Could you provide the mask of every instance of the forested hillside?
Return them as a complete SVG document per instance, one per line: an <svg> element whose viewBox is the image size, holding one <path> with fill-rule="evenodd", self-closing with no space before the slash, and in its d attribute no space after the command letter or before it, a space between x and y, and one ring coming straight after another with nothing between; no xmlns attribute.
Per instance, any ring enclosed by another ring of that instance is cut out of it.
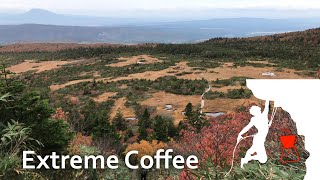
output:
<svg viewBox="0 0 320 180"><path fill-rule="evenodd" d="M243 59L252 58L270 58L272 62L279 64L281 67L285 67L297 69L305 69L316 70L320 64L319 45L320 29L314 29L306 31L251 38L237 38L233 39L225 38L218 38L212 39L203 43L193 44L155 44L140 46L119 46L85 47L77 48L73 49L69 49L53 52L42 51L14 53L8 53L4 52L0 54L0 57L4 58L23 59L37 59L41 60L68 59L87 58L109 56L113 54L125 53L142 54L160 54L178 56L188 58L203 58L207 61L214 61L226 59L230 59L236 62L243 62Z"/></svg>
<svg viewBox="0 0 320 180"><path fill-rule="evenodd" d="M278 34L267 36L261 36L246 38L218 38L207 41L209 43L217 42L224 43L228 43L245 41L249 41L253 42L257 41L261 43L276 42L288 42L296 44L301 44L314 46L318 46L320 43L320 28L316 28L318 29L312 29L304 31L286 33L282 34Z"/></svg>

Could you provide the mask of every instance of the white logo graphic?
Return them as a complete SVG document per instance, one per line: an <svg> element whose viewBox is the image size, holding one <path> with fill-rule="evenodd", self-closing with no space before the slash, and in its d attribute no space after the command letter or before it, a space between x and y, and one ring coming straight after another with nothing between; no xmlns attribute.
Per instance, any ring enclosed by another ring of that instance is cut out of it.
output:
<svg viewBox="0 0 320 180"><path fill-rule="evenodd" d="M305 178L307 180L315 180L319 179L320 175L319 167L320 163L320 157L318 153L320 152L319 134L320 120L320 108L319 104L320 100L320 80L247 80L247 87L252 90L255 97L264 100L270 100L274 101L276 107L280 107L290 113L292 119L296 122L298 134L305 136L305 144L306 150L310 152L310 156L306 162L307 170ZM259 131L254 137L253 143L252 147L248 150L247 155L241 161L242 165L249 162L251 160L258 160L262 163L266 162L267 158L265 152L264 143L266 135L268 132L268 126L267 111L268 107L266 106L264 112L260 114L259 111L259 107L254 107L251 112L254 116L248 126L244 128L240 135L245 132L254 125ZM251 156L251 152L257 152L257 156ZM241 136L237 139L240 140Z"/></svg>

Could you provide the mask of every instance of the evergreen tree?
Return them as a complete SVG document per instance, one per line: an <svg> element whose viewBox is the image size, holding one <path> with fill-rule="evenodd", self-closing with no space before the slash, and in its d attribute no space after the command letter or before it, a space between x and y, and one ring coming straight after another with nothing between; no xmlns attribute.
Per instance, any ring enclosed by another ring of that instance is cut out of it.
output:
<svg viewBox="0 0 320 180"><path fill-rule="evenodd" d="M10 93L10 97L6 98L7 101L5 105L0 103L0 111L1 123L5 124L13 120L22 123L26 126L31 128L31 137L40 141L44 146L39 153L45 153L53 151L60 153L66 150L69 141L72 137L72 133L70 132L68 123L64 121L60 120L55 120L51 119L51 116L54 111L52 107L49 105L48 100L43 99L43 97L37 92L26 89L22 82L12 79L8 79L9 77L5 75L11 73L6 70L1 70L0 79L0 93L5 94Z"/></svg>
<svg viewBox="0 0 320 180"><path fill-rule="evenodd" d="M141 126L139 126L138 133L139 133L138 138L139 142L141 140L146 140L148 137L147 129L145 127Z"/></svg>
<svg viewBox="0 0 320 180"><path fill-rule="evenodd" d="M173 119L169 117L156 116L154 120L153 128L154 130L154 138L160 141L162 141L167 142L169 139L174 137L177 136L177 129L174 125L173 123Z"/></svg>
<svg viewBox="0 0 320 180"><path fill-rule="evenodd" d="M168 129L167 122L160 116L156 116L154 122L154 138L160 141L166 141L168 138Z"/></svg>
<svg viewBox="0 0 320 180"><path fill-rule="evenodd" d="M138 123L139 127L138 131L139 133L138 139L141 140L145 139L145 141L148 137L147 129L150 128L151 128L151 123L150 114L148 110L149 109L145 109L145 110L141 118L140 118Z"/></svg>
<svg viewBox="0 0 320 180"><path fill-rule="evenodd" d="M122 112L120 111L119 110L113 120L113 124L116 129L116 130L125 131L127 128L128 127L126 119L124 118Z"/></svg>
<svg viewBox="0 0 320 180"><path fill-rule="evenodd" d="M139 126L142 126L146 128L151 128L151 123L150 114L147 108L146 108L141 118L141 120L139 120Z"/></svg>
<svg viewBox="0 0 320 180"><path fill-rule="evenodd" d="M31 136L36 139L40 141L44 146L43 150L42 148L42 153L47 154L47 153L56 152L66 152L66 148L68 147L69 141L73 136L73 135L69 130L69 126L64 120L45 119L38 125L33 125L32 128L32 132Z"/></svg>
<svg viewBox="0 0 320 180"><path fill-rule="evenodd" d="M207 120L203 117L199 110L194 111L193 109L193 105L190 103L189 102L185 108L185 114L187 122L188 123L198 131L199 131L205 126L208 124ZM182 122L179 126L179 128L184 128L183 124Z"/></svg>
<svg viewBox="0 0 320 180"><path fill-rule="evenodd" d="M180 121L177 128L177 133L178 133L182 130L183 130L187 129L186 124L184 121Z"/></svg>
<svg viewBox="0 0 320 180"><path fill-rule="evenodd" d="M83 114L84 118L83 120L76 120L76 124L77 122L81 128L82 125L83 127L84 134L89 135L94 132L94 129L96 125L97 121L98 114L101 110L94 101L90 100L91 101L86 102L85 106L82 109L81 113Z"/></svg>
<svg viewBox="0 0 320 180"><path fill-rule="evenodd" d="M126 141L130 138L134 136L134 134L132 130L130 129L129 129L125 136L124 140Z"/></svg>
<svg viewBox="0 0 320 180"><path fill-rule="evenodd" d="M186 118L189 119L193 117L193 112L194 114L193 110L193 106L192 103L188 103L186 106L184 111L185 113Z"/></svg>
<svg viewBox="0 0 320 180"><path fill-rule="evenodd" d="M174 125L174 119L172 118L167 118L168 120L168 136L172 138L176 137L176 135L177 137L179 133L179 129Z"/></svg>
<svg viewBox="0 0 320 180"><path fill-rule="evenodd" d="M112 137L116 138L115 130L111 124L110 123L109 117L107 111L105 110L101 110L96 114L95 121L93 131L93 137L98 138L108 137Z"/></svg>
<svg viewBox="0 0 320 180"><path fill-rule="evenodd" d="M188 123L192 126L199 132L203 127L208 125L209 124L207 120L203 117L199 110L194 112L193 113L192 117L188 119Z"/></svg>

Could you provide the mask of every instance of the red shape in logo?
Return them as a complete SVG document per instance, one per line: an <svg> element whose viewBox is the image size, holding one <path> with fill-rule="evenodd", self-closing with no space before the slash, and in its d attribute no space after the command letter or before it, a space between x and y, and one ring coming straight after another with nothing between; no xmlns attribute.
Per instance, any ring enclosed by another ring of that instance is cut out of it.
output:
<svg viewBox="0 0 320 180"><path fill-rule="evenodd" d="M297 143L297 138L294 134L293 136L291 132L289 129L283 129L284 133L289 135L280 136L280 140L282 145L282 151L281 155L280 160L283 164L288 163L298 162L300 161L300 157L295 146L296 141ZM290 159L289 155L296 156L296 159ZM287 160L284 160L285 159Z"/></svg>

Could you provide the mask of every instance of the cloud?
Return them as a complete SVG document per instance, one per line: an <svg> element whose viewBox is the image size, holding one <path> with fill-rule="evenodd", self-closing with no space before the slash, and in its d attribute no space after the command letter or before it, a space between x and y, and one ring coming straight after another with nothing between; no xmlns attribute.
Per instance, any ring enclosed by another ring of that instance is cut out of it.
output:
<svg viewBox="0 0 320 180"><path fill-rule="evenodd" d="M222 0L157 0L93 0L29 0L1 0L0 8L31 8L35 7L40 8L70 9L74 8L85 9L105 9L116 8L121 9L144 8L148 9L167 8L191 8L204 7L227 8L246 8L250 7L279 8L298 8L296 9L305 8L320 8L320 4L319 0Z"/></svg>

